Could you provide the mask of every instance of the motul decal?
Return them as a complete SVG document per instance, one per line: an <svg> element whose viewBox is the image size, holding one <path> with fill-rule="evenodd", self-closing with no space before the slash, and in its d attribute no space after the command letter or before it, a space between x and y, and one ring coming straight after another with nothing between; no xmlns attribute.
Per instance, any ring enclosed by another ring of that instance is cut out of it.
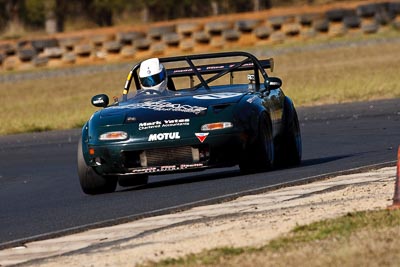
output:
<svg viewBox="0 0 400 267"><path fill-rule="evenodd" d="M169 140L173 140L180 139L180 137L179 132L170 132L172 133L168 133L150 134L148 140L149 141L158 141Z"/></svg>
<svg viewBox="0 0 400 267"><path fill-rule="evenodd" d="M210 133L195 133L196 137L198 138L201 143L203 143L209 134Z"/></svg>

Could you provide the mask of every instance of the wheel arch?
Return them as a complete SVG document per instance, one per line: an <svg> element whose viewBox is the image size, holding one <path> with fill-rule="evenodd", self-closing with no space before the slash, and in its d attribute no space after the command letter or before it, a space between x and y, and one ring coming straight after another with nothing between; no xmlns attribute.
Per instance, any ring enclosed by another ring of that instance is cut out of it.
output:
<svg viewBox="0 0 400 267"><path fill-rule="evenodd" d="M283 105L282 120L285 124L285 122L293 120L293 116L295 108L294 103L290 97L286 96L285 96L283 101Z"/></svg>
<svg viewBox="0 0 400 267"><path fill-rule="evenodd" d="M82 155L87 165L89 165L89 153L88 148L89 132L88 127L89 129L89 124L90 123L86 122L81 131L81 137L78 142L81 142L78 144L81 148L82 150Z"/></svg>

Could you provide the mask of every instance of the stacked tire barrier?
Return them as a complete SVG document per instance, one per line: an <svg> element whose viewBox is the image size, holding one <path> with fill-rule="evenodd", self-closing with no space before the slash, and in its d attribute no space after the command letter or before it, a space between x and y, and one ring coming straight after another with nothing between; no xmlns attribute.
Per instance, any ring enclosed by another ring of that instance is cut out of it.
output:
<svg viewBox="0 0 400 267"><path fill-rule="evenodd" d="M0 71L21 70L43 67L53 67L84 64L92 64L98 62L113 62L139 59L151 56L165 56L173 54L206 52L221 49L230 49L234 47L285 43L294 40L305 40L315 38L331 38L355 34L362 34L369 35L390 27L400 31L400 1L375 1L371 2L353 2L326 6L302 8L300 12L295 9L287 9L271 10L253 13L247 13L181 21L180 20L140 27L125 28L125 30L109 29L101 31L97 30L56 35L37 38L0 42Z"/></svg>

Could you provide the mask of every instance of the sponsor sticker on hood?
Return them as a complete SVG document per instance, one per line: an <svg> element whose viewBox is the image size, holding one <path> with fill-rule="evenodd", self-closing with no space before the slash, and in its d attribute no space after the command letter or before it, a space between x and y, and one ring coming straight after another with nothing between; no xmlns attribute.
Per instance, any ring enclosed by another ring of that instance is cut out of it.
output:
<svg viewBox="0 0 400 267"><path fill-rule="evenodd" d="M148 138L148 141L151 142L156 141L171 140L175 140L180 139L180 135L179 132L169 132L171 133L166 133L150 134Z"/></svg>
<svg viewBox="0 0 400 267"><path fill-rule="evenodd" d="M190 119L186 119L173 119L156 121L148 122L143 122L139 123L138 128L138 130L143 130L160 128L165 127L185 126L189 126L190 124Z"/></svg>
<svg viewBox="0 0 400 267"><path fill-rule="evenodd" d="M126 105L120 106L111 107L108 109L147 109L157 111L162 111L169 112L167 111L176 112L189 113L193 113L197 115L203 111L207 110L207 107L203 107L199 106L191 105L177 103L173 103L163 100L159 100L161 101L148 101Z"/></svg>
<svg viewBox="0 0 400 267"><path fill-rule="evenodd" d="M217 93L207 94L197 95L193 96L193 98L201 100L215 100L231 98L236 97L242 95L242 93L224 92L222 93Z"/></svg>

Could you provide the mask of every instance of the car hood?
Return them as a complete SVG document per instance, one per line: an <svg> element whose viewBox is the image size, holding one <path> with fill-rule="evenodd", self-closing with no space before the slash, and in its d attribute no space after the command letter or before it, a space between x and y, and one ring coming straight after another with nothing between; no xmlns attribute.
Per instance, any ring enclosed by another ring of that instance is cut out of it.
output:
<svg viewBox="0 0 400 267"><path fill-rule="evenodd" d="M159 120L190 118L198 116L205 116L210 108L215 109L237 103L247 93L239 92L219 92L217 93L197 94L181 95L177 93L170 97L156 98L133 99L116 106L111 106L102 110L99 112L101 124L106 125L112 125L135 122L143 122L157 120Z"/></svg>

